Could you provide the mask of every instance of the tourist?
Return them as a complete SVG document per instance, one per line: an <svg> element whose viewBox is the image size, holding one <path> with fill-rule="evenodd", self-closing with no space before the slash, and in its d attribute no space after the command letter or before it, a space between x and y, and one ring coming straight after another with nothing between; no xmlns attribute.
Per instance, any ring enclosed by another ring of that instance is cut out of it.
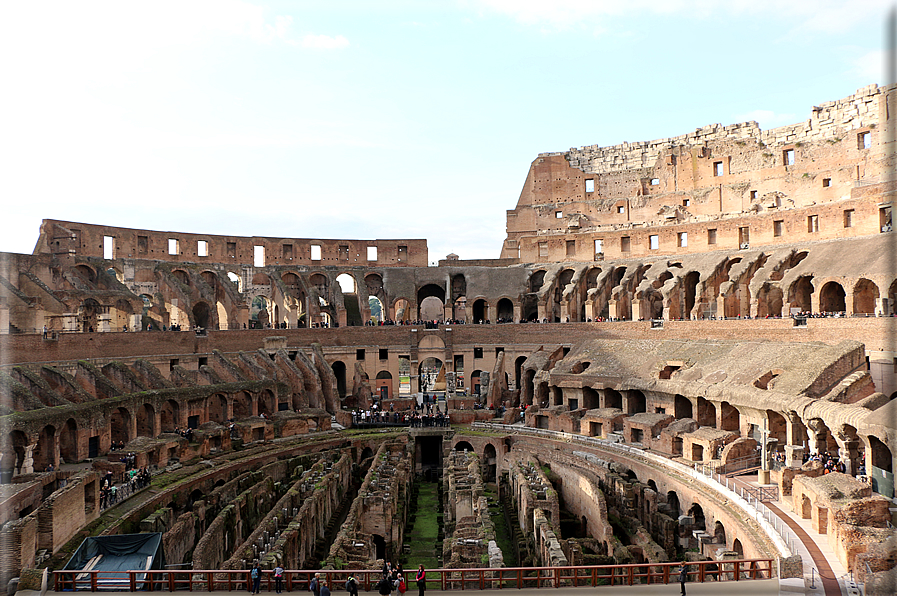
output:
<svg viewBox="0 0 897 596"><path fill-rule="evenodd" d="M388 573L384 573L382 579L378 582L377 586L378 592L381 596L390 596L393 586L392 580L390 578Z"/></svg>
<svg viewBox="0 0 897 596"><path fill-rule="evenodd" d="M331 596L331 592L329 588L328 584L329 583L325 580L321 582L320 586L320 596Z"/></svg>
<svg viewBox="0 0 897 596"><path fill-rule="evenodd" d="M426 580L426 572L422 564L420 564L416 575L416 579L419 592L419 596L424 596Z"/></svg>
<svg viewBox="0 0 897 596"><path fill-rule="evenodd" d="M350 575L346 582L345 587L346 591L352 596L358 596L358 585L356 579Z"/></svg>
<svg viewBox="0 0 897 596"><path fill-rule="evenodd" d="M282 591L282 586L283 574L284 570L280 563L277 563L273 571L275 580L275 590L279 595Z"/></svg>
<svg viewBox="0 0 897 596"><path fill-rule="evenodd" d="M687 564L684 560L681 564L679 574L679 580L681 588L681 596L686 596L685 584L687 580Z"/></svg>
<svg viewBox="0 0 897 596"><path fill-rule="evenodd" d="M261 570L258 563L256 563L250 572L250 576L252 580L252 588L249 593L258 594L260 593Z"/></svg>
<svg viewBox="0 0 897 596"><path fill-rule="evenodd" d="M320 596L320 573L315 573L313 578L309 586L309 590L312 591L315 596Z"/></svg>

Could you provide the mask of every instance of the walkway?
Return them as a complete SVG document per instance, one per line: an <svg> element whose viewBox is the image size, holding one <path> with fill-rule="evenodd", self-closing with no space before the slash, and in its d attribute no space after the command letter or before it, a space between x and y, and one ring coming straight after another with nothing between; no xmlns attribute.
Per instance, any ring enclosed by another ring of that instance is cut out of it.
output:
<svg viewBox="0 0 897 596"><path fill-rule="evenodd" d="M665 585L652 585L585 587L509 589L502 591L508 595L531 596L546 596L546 594L568 594L575 596L679 596L680 590L678 582ZM715 582L685 584L688 596L751 596L787 596L792 593L780 590L779 581L775 579L762 580L729 581L722 584ZM425 596L457 596L464 593L476 592L475 590L455 591L427 590ZM205 596L236 596L246 593L241 590L229 591L202 592ZM17 596L41 596L41 592L30 590L17 591ZM416 585L412 582L406 594L410 596L416 596ZM376 596L376 591L366 592L360 590L359 594ZM309 594L303 590L292 594L302 595ZM275 594L263 590L261 594ZM47 594L57 594L51 591Z"/></svg>
<svg viewBox="0 0 897 596"><path fill-rule="evenodd" d="M778 500L764 502L770 511L786 524L800 541L799 552L804 561L804 569L807 595L822 596L850 596L847 583L850 579L849 572L844 567L828 543L827 536L816 533L812 528L810 521L793 514L791 504L787 497L783 500L780 494ZM751 475L729 476L739 486L755 488L761 486L758 482L758 477L755 473Z"/></svg>

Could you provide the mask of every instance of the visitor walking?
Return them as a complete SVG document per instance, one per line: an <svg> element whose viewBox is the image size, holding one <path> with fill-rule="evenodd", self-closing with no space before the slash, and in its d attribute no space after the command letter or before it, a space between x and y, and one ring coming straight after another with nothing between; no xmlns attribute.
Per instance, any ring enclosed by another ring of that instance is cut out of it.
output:
<svg viewBox="0 0 897 596"><path fill-rule="evenodd" d="M331 596L331 592L328 586L328 584L327 580L323 580L320 584L320 596Z"/></svg>
<svg viewBox="0 0 897 596"><path fill-rule="evenodd" d="M274 568L275 590L278 594L282 593L282 585L283 575L284 569L279 562Z"/></svg>
<svg viewBox="0 0 897 596"><path fill-rule="evenodd" d="M687 570L686 563L684 560L681 564L679 572L679 580L681 588L681 596L686 596L686 591L685 586L687 579Z"/></svg>
<svg viewBox="0 0 897 596"><path fill-rule="evenodd" d="M426 572L422 564L420 564L416 575L416 579L419 592L419 596L424 596L425 591L426 577Z"/></svg>
<svg viewBox="0 0 897 596"><path fill-rule="evenodd" d="M313 578L309 586L309 590L313 592L314 596L320 596L320 590L321 586L320 581L320 573L315 573Z"/></svg>
<svg viewBox="0 0 897 596"><path fill-rule="evenodd" d="M382 596L390 596L393 586L392 581L388 574L384 574L382 578L377 585L378 593Z"/></svg>

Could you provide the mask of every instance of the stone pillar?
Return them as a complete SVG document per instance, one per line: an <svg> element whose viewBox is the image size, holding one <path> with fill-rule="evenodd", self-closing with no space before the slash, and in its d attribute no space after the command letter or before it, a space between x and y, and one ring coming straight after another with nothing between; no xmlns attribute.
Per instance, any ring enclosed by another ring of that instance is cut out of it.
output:
<svg viewBox="0 0 897 596"><path fill-rule="evenodd" d="M288 307L287 314L288 325L290 328L294 328L298 327L298 304L295 304Z"/></svg>
<svg viewBox="0 0 897 596"><path fill-rule="evenodd" d="M802 466L803 462L804 448L802 445L786 445L785 448L786 464L789 468L798 469Z"/></svg>
<svg viewBox="0 0 897 596"><path fill-rule="evenodd" d="M836 435L836 439L839 446L839 450L838 454L842 462L844 463L846 468L845 473L852 476L855 475L858 468L857 455L858 457L858 440Z"/></svg>
<svg viewBox="0 0 897 596"><path fill-rule="evenodd" d="M4 306L0 308L0 334L9 334L9 311L8 307Z"/></svg>
<svg viewBox="0 0 897 596"><path fill-rule="evenodd" d="M726 316L725 311L725 296L722 294L716 297L716 314L717 318L723 318Z"/></svg>
<svg viewBox="0 0 897 596"><path fill-rule="evenodd" d="M131 314L130 317L129 329L132 331L137 331L141 330L142 319L142 315L138 314Z"/></svg>
<svg viewBox="0 0 897 596"><path fill-rule="evenodd" d="M591 301L587 301L584 306L585 306L585 314L586 320L590 320L595 321L594 306Z"/></svg>
<svg viewBox="0 0 897 596"><path fill-rule="evenodd" d="M77 313L64 313L62 316L63 332L75 332L79 331L77 316Z"/></svg>
<svg viewBox="0 0 897 596"><path fill-rule="evenodd" d="M853 291L850 289L845 289L845 306L846 316L852 316L854 312L854 306Z"/></svg>
<svg viewBox="0 0 897 596"><path fill-rule="evenodd" d="M808 434L808 446L811 454L815 454L827 451L827 429L822 421L818 419L812 419L807 422Z"/></svg>
<svg viewBox="0 0 897 596"><path fill-rule="evenodd" d="M97 332L111 332L111 315L107 313L102 314L97 314Z"/></svg>
<svg viewBox="0 0 897 596"><path fill-rule="evenodd" d="M651 320L651 311L650 302L645 299L640 299L635 301L633 308L633 320Z"/></svg>
<svg viewBox="0 0 897 596"><path fill-rule="evenodd" d="M614 319L619 318L618 309L618 302L615 298L608 301L608 308L609 312L608 314L609 318Z"/></svg>
<svg viewBox="0 0 897 596"><path fill-rule="evenodd" d="M889 301L887 297L883 298L879 298L875 299L874 314L877 316L887 316L888 312Z"/></svg>

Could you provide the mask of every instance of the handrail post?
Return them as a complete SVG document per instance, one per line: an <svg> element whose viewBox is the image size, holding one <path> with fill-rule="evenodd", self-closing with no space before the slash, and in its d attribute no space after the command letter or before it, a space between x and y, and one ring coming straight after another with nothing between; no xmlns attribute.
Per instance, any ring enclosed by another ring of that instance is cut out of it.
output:
<svg viewBox="0 0 897 596"><path fill-rule="evenodd" d="M91 571L90 579L91 591L97 591L97 572L95 571Z"/></svg>
<svg viewBox="0 0 897 596"><path fill-rule="evenodd" d="M133 570L128 572L129 576L129 583L130 591L136 591L136 576L134 571Z"/></svg>
<svg viewBox="0 0 897 596"><path fill-rule="evenodd" d="M210 571L207 575L207 582L208 590L209 592L214 591L214 573Z"/></svg>

